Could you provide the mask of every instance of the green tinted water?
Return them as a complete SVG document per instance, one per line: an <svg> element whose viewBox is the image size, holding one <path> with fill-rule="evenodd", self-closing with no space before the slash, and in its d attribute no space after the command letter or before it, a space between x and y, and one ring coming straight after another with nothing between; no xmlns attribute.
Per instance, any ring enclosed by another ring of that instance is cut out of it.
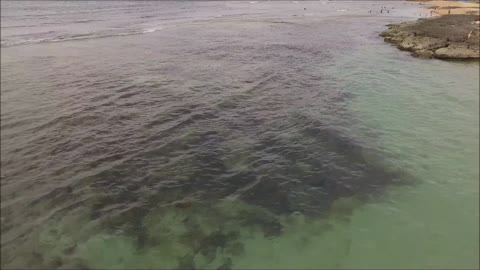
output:
<svg viewBox="0 0 480 270"><path fill-rule="evenodd" d="M359 57L345 65L345 77L349 85L357 95L351 104L362 123L382 132L381 143L393 162L412 173L420 182L413 187L393 189L386 202L369 205L356 212L350 225L352 244L351 254L342 265L346 267L411 268L478 268L479 236L479 75L479 63L461 63L402 58L404 52L391 52L383 48L372 46ZM373 62L379 56L385 59Z"/></svg>

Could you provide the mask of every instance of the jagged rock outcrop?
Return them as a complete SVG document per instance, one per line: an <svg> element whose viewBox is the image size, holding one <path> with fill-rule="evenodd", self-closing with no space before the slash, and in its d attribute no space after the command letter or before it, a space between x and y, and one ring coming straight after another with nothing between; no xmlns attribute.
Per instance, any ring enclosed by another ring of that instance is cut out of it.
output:
<svg viewBox="0 0 480 270"><path fill-rule="evenodd" d="M434 53L434 54L436 58L445 59L470 59L479 58L479 51L470 49L464 47L448 46L449 47L445 47L437 49Z"/></svg>
<svg viewBox="0 0 480 270"><path fill-rule="evenodd" d="M402 50L411 51L414 56L425 58L452 59L480 59L480 48L479 44L480 40L479 30L479 26L476 22L480 19L475 15L451 15L428 19L419 19L417 22L388 25L389 29L381 34L386 42L392 43Z"/></svg>

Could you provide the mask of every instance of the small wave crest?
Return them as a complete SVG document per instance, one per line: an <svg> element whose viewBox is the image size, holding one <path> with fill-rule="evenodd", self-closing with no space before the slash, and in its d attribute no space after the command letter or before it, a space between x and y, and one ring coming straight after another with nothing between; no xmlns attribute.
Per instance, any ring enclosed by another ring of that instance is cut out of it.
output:
<svg viewBox="0 0 480 270"><path fill-rule="evenodd" d="M113 32L105 33L100 33L90 34L92 33L84 34L67 34L59 35L51 37L39 38L28 38L21 40L2 40L0 44L2 48L9 47L31 44L45 43L56 42L73 41L80 40L95 39L113 37L133 35L152 33L164 28L157 26L155 27L134 30L123 32L111 33Z"/></svg>
<svg viewBox="0 0 480 270"><path fill-rule="evenodd" d="M158 27L145 28L147 29L142 30L142 33L152 33L162 29L164 28L162 27L156 26Z"/></svg>

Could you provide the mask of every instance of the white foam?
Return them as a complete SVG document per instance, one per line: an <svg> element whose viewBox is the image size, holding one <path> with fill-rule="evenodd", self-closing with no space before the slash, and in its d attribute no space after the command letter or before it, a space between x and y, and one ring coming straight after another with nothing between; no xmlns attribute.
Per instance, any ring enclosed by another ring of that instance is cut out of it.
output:
<svg viewBox="0 0 480 270"><path fill-rule="evenodd" d="M148 28L141 31L143 33L152 33L162 29L162 27L158 27L158 26L156 27Z"/></svg>

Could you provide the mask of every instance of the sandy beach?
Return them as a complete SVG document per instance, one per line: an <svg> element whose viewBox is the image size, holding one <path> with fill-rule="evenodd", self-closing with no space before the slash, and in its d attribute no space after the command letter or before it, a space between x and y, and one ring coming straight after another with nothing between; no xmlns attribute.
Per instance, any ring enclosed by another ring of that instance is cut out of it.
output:
<svg viewBox="0 0 480 270"><path fill-rule="evenodd" d="M432 1L419 1L434 8L433 12L439 15L449 15L447 14L456 15L480 15L480 3L476 2L471 2L469 3L465 2L451 1L436 0ZM449 12L450 9L450 14Z"/></svg>

